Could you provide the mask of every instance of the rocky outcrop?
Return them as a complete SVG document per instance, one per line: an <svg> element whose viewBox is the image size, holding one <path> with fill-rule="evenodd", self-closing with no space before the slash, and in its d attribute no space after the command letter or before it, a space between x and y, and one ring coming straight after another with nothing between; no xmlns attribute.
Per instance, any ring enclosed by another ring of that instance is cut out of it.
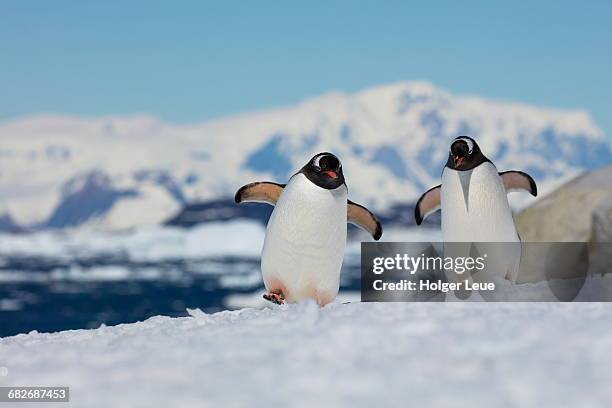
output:
<svg viewBox="0 0 612 408"><path fill-rule="evenodd" d="M517 227L523 241L532 242L612 242L612 165L592 171L584 173L535 203L518 214L516 218Z"/></svg>
<svg viewBox="0 0 612 408"><path fill-rule="evenodd" d="M591 242L612 243L612 200L606 200L596 207L593 212Z"/></svg>

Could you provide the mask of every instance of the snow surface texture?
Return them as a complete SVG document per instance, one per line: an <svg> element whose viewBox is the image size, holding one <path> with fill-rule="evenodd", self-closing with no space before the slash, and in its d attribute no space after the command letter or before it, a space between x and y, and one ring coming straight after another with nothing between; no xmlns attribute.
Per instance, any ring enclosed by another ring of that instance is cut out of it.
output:
<svg viewBox="0 0 612 408"><path fill-rule="evenodd" d="M207 315L198 310L189 311L192 317L181 318L155 317L139 323L49 334L33 333L0 339L0 385L70 385L71 406L86 407L319 406L356 406L511 407L604 407L612 404L612 389L609 385L610 348L612 333L607 323L612 319L612 304L547 304L515 303L509 304L353 303L349 304L333 303L322 309L310 301L298 304L257 310L251 309Z"/></svg>
<svg viewBox="0 0 612 408"><path fill-rule="evenodd" d="M114 229L156 224L169 218L187 203L231 196L240 185L256 180L267 179L283 183L316 152L332 151L342 158L351 199L380 212L394 203L416 200L422 192L439 183L450 140L458 135L467 134L476 138L484 151L502 170L517 169L529 172L537 181L540 193L544 193L581 171L612 162L610 143L586 112L536 108L531 106L451 94L424 82L401 82L368 89L355 94L333 93L308 100L294 106L188 125L171 125L146 116L84 118L68 116L36 115L0 124L0 216L6 226L52 227L57 228L87 226ZM528 195L515 195L526 200Z"/></svg>

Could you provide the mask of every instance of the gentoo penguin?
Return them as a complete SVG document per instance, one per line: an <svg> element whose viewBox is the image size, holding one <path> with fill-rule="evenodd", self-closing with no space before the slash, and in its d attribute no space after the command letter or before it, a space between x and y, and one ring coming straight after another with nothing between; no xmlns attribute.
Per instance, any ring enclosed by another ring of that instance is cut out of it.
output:
<svg viewBox="0 0 612 408"><path fill-rule="evenodd" d="M235 202L263 202L275 206L268 223L261 258L261 268L266 291L264 298L275 303L294 302L307 298L314 299L321 306L331 302L338 294L340 271L346 244L347 222L357 225L370 233L377 241L382 234L381 224L368 209L347 199L348 192L340 161L335 155L325 152L316 155L284 184L268 182L259 182L246 185L240 188L235 195Z"/></svg>
<svg viewBox="0 0 612 408"><path fill-rule="evenodd" d="M517 190L525 190L536 197L537 189L534 179L522 171L508 171L499 173L496 167L482 152L475 140L467 136L460 136L453 140L446 165L442 173L442 184L430 189L420 197L415 208L415 221L420 225L424 218L439 208L442 212L442 231L445 257L460 258L475 257L478 253L487 257L485 270L474 272L469 277L447 271L447 278L455 282L468 279L478 282L501 282L507 280L516 281L520 272L521 250L520 238L517 232L507 198L507 192ZM483 297L490 300L500 300L501 292L479 291ZM461 289L454 292L457 297L465 299L471 295L471 291ZM517 243L501 245L497 243Z"/></svg>
<svg viewBox="0 0 612 408"><path fill-rule="evenodd" d="M508 171L499 173L496 167L482 152L477 143L469 136L459 136L452 142L447 162L442 174L442 184L432 188L421 196L415 208L415 218L418 225L429 215L440 208L442 212L442 233L444 242L519 242L519 237L516 230L506 193L515 190L525 190L537 197L537 187L532 177L522 171Z"/></svg>

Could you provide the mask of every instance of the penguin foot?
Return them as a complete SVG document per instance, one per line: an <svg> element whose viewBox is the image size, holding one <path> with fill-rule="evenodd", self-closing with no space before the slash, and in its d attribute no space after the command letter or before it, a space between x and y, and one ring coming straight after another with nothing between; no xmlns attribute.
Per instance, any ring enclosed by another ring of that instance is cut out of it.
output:
<svg viewBox="0 0 612 408"><path fill-rule="evenodd" d="M284 304L285 299L283 293L270 292L263 295L263 298L271 302L279 305Z"/></svg>

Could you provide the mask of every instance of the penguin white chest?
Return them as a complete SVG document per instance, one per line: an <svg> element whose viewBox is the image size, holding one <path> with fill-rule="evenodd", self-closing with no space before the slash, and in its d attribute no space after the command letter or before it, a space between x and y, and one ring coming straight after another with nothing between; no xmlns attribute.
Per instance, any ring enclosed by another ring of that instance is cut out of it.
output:
<svg viewBox="0 0 612 408"><path fill-rule="evenodd" d="M295 301L305 298L314 298L321 304L329 303L338 293L340 271L346 244L347 222L347 190L344 185L334 190L327 190L316 185L299 172L288 183L278 201L268 223L262 254L262 274L267 291L281 290L288 301Z"/></svg>
<svg viewBox="0 0 612 408"><path fill-rule="evenodd" d="M465 171L458 171L447 168L443 170L441 193L442 226L443 240L449 242L518 242L518 237L504 186L495 166L489 162L485 162L471 170Z"/></svg>

